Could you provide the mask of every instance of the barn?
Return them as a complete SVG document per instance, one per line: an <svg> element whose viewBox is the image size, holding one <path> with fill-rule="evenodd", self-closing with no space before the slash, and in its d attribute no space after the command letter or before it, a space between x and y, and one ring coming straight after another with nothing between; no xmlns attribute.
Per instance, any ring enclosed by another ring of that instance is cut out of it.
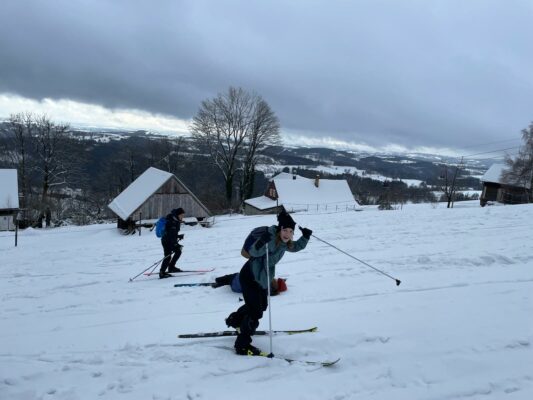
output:
<svg viewBox="0 0 533 400"><path fill-rule="evenodd" d="M117 196L108 206L118 216L117 227L130 230L137 225L145 223L152 223L159 218L168 214L172 209L180 207L185 210L188 222L192 218L207 226L211 213L202 203L174 174L150 167Z"/></svg>
<svg viewBox="0 0 533 400"><path fill-rule="evenodd" d="M19 210L18 179L16 169L0 169L0 231L15 230L15 226L16 216Z"/></svg>
<svg viewBox="0 0 533 400"><path fill-rule="evenodd" d="M281 173L270 180L263 195L258 197L245 200L244 205L244 214L249 215L278 213L282 208L289 212L301 211L314 212L327 212L358 211L362 209L355 199L346 180L320 179L319 175L314 179L305 178L295 174Z"/></svg>
<svg viewBox="0 0 533 400"><path fill-rule="evenodd" d="M514 204L529 203L532 197L531 186L531 181L520 183L506 182L503 178L503 171L508 167L504 164L493 164L482 177L481 180L483 187L482 193L480 197L480 205L483 207L489 202L493 201L508 204Z"/></svg>

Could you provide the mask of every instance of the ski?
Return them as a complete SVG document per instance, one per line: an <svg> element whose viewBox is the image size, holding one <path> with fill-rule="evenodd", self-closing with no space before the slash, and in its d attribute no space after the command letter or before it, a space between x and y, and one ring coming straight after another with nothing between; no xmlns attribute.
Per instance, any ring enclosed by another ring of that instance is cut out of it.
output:
<svg viewBox="0 0 533 400"><path fill-rule="evenodd" d="M299 363L309 365L319 365L324 367L328 367L333 365L340 361L340 358L330 361L322 361L304 360L288 358L281 356L271 355L265 352L261 352L260 354L256 355L250 355L247 357L263 357L283 360L289 363Z"/></svg>
<svg viewBox="0 0 533 400"><path fill-rule="evenodd" d="M281 356L271 355L268 353L262 351L260 354L252 355L252 354L245 356L240 357L260 357L283 360L289 363L294 363L310 365L314 365L326 367L332 366L339 362L340 358L333 360L320 361L295 359L287 357ZM234 351L234 349L226 346L221 346L220 348L229 350Z"/></svg>
<svg viewBox="0 0 533 400"><path fill-rule="evenodd" d="M183 270L180 272L174 272L170 274L173 276L185 276L198 274L202 274L214 271L216 269L214 268L210 269L187 270ZM155 271L151 272L147 272L143 274L146 276L159 275L159 271ZM175 274L177 275L172 275Z"/></svg>
<svg viewBox="0 0 533 400"><path fill-rule="evenodd" d="M188 287L205 286L211 286L216 283L212 282L207 282L205 283L182 283L174 284L174 287Z"/></svg>
<svg viewBox="0 0 533 400"><path fill-rule="evenodd" d="M179 338L205 338L216 337L235 336L239 335L237 330L232 331L224 331L212 332L189 334L183 334L176 336ZM275 330L271 332L275 335L291 335L305 333L310 333L317 332L318 328L316 327L300 330ZM264 336L269 335L269 331L259 330L253 334L259 336Z"/></svg>

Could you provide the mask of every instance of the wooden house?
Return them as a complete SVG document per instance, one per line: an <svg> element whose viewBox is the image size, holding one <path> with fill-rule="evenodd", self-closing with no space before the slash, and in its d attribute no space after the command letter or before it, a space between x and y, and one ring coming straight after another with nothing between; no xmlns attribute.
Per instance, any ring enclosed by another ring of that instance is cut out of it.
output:
<svg viewBox="0 0 533 400"><path fill-rule="evenodd" d="M186 217L195 219L205 225L211 214L198 198L173 174L154 168L150 167L113 200L108 206L118 217L117 226L122 229L130 229L137 224L146 223L152 223L162 216L166 216L171 210L180 207L184 209Z"/></svg>
<svg viewBox="0 0 533 400"><path fill-rule="evenodd" d="M17 169L0 169L0 231L15 230L16 217L19 211L19 203L18 184Z"/></svg>
<svg viewBox="0 0 533 400"><path fill-rule="evenodd" d="M532 200L531 181L523 183L511 182L503 180L503 171L508 167L503 164L493 164L482 177L481 180L483 188L480 198L480 205L483 207L489 202L493 201L508 204L515 204L528 203Z"/></svg>
<svg viewBox="0 0 533 400"><path fill-rule="evenodd" d="M268 214L277 213L283 209L289 212L299 211L318 212L324 212L357 211L362 209L355 199L346 180L319 179L318 175L315 179L311 179L288 173L280 173L270 180L262 196L245 200L244 211L245 215Z"/></svg>

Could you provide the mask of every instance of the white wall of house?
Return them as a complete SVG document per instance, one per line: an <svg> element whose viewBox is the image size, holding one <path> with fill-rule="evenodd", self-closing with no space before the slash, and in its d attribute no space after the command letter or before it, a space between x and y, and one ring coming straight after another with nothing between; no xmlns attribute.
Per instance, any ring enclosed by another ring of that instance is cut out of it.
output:
<svg viewBox="0 0 533 400"><path fill-rule="evenodd" d="M0 231L15 230L14 218L13 215L0 215Z"/></svg>

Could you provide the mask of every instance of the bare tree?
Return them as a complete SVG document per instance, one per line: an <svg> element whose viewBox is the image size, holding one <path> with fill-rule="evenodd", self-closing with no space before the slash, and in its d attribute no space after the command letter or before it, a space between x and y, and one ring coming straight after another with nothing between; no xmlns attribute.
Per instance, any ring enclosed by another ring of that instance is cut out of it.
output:
<svg viewBox="0 0 533 400"><path fill-rule="evenodd" d="M442 191L447 202L447 208L453 208L453 204L454 200L457 183L457 179L459 172L462 167L463 163L463 158L461 158L461 162L455 166L455 170L447 165L448 164L444 165L444 170L440 177L443 181L440 190Z"/></svg>
<svg viewBox="0 0 533 400"><path fill-rule="evenodd" d="M17 167L20 186L22 196L21 203L21 207L26 208L28 199L30 186L29 181L30 170L29 155L31 150L32 132L33 126L30 122L34 119L31 113L18 113L10 116L5 127L2 132L11 143L10 147L6 153L9 157L13 165Z"/></svg>
<svg viewBox="0 0 533 400"><path fill-rule="evenodd" d="M255 104L254 115L250 135L245 139L243 163L241 182L240 199L241 203L246 199L251 197L253 193L256 167L258 160L258 156L263 149L267 146L281 143L281 139L279 134L280 128L279 120L264 99L258 98Z"/></svg>
<svg viewBox="0 0 533 400"><path fill-rule="evenodd" d="M243 177L247 175L246 186L250 187L250 179L255 168L255 156L267 139L279 136L279 123L267 103L259 95L251 94L240 88L230 87L227 92L212 99L204 100L190 127L193 136L201 146L205 148L213 162L222 174L225 182L225 193L228 206L232 206L234 179L241 162L244 166ZM241 187L245 186L242 180Z"/></svg>
<svg viewBox="0 0 533 400"><path fill-rule="evenodd" d="M528 202L531 202L531 192L526 189L531 189L533 184L533 121L528 128L522 130L522 138L524 142L523 146L521 146L518 153L514 158L508 154L505 158L505 162L509 169L504 170L502 178L507 182L515 184L524 187L525 193L527 196Z"/></svg>
<svg viewBox="0 0 533 400"><path fill-rule="evenodd" d="M65 146L66 138L70 128L68 124L55 124L45 115L34 118L33 122L35 135L34 145L35 143L36 169L42 180L41 202L47 205L50 188L67 183L67 178L69 166L68 157Z"/></svg>

